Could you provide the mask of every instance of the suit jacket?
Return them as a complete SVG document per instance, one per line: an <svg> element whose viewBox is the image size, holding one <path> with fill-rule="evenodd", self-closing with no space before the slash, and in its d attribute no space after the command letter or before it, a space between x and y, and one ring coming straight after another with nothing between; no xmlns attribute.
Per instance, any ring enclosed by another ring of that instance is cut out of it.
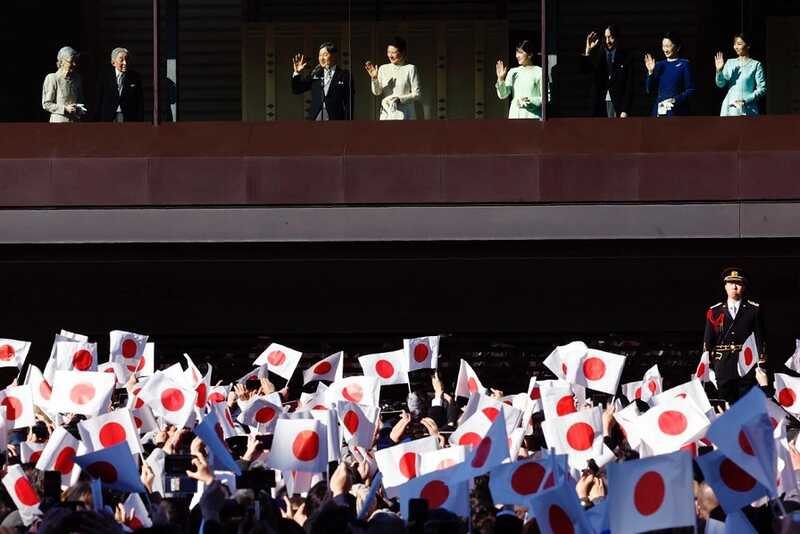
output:
<svg viewBox="0 0 800 534"><path fill-rule="evenodd" d="M752 301L743 299L740 304L735 319L731 317L726 303L722 302L711 306L706 313L704 340L704 350L713 351L716 346L732 344L742 345L751 334L755 335L756 344L762 357L765 353L763 320L759 305ZM715 368L718 383L724 383L730 380L739 378L737 366L738 358L735 353L716 363Z"/></svg>
<svg viewBox="0 0 800 534"><path fill-rule="evenodd" d="M141 77L136 71L128 70L124 75L123 87L121 94L118 89L116 75L116 69L112 68L103 71L99 76L97 88L97 102L95 108L94 119L99 122L112 122L116 115L116 110L120 106L125 122L140 122L144 120L143 94Z"/></svg>
<svg viewBox="0 0 800 534"><path fill-rule="evenodd" d="M328 93L324 95L324 81L322 72L314 73L307 77L302 74L292 76L291 81L293 94L300 94L311 90L312 96L312 101L308 117L309 120L315 120L322 108L323 101L330 120L352 120L353 83L349 71L336 66L329 87Z"/></svg>
<svg viewBox="0 0 800 534"><path fill-rule="evenodd" d="M617 114L624 112L630 114L634 93L634 59L633 54L626 50L615 50L611 73L609 72L607 58L607 49L597 45L588 56L581 56L582 71L587 74L591 74L592 82L592 116L607 117L606 102L606 95L608 91Z"/></svg>

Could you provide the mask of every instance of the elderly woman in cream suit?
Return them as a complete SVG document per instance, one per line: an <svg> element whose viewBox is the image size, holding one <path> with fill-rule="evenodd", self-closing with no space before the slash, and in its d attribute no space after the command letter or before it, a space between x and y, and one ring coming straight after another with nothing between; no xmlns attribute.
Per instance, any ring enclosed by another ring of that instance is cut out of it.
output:
<svg viewBox="0 0 800 534"><path fill-rule="evenodd" d="M75 50L68 46L60 49L57 56L57 71L47 75L44 81L42 95L42 108L51 114L49 122L54 123L65 123L78 121L87 111L83 103L82 82L80 75L75 72L77 66L78 54Z"/></svg>
<svg viewBox="0 0 800 534"><path fill-rule="evenodd" d="M380 120L407 120L416 118L415 103L421 96L419 77L415 66L405 62L406 48L405 40L396 36L387 46L387 56L390 62L377 68L370 62L365 63L365 69L371 78L371 87L373 95L382 97L380 113Z"/></svg>

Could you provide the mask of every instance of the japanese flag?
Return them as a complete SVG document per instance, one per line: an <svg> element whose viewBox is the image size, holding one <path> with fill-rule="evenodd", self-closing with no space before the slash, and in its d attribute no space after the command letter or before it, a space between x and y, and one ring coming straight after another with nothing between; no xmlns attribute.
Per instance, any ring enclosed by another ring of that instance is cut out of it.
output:
<svg viewBox="0 0 800 534"><path fill-rule="evenodd" d="M209 407L209 413L214 413L217 418L217 423L222 432L222 438L227 440L229 438L239 435L235 423L229 410L226 404L217 403Z"/></svg>
<svg viewBox="0 0 800 534"><path fill-rule="evenodd" d="M738 368L739 376L745 376L759 360L760 356L754 334L751 334L745 341L739 354L738 363Z"/></svg>
<svg viewBox="0 0 800 534"><path fill-rule="evenodd" d="M378 468L383 476L383 484L385 488L392 488L418 476L422 454L432 451L438 450L438 442L435 437L429 436L424 438L401 443L375 452L375 458Z"/></svg>
<svg viewBox="0 0 800 534"><path fill-rule="evenodd" d="M326 430L320 422L314 419L279 419L276 425L273 440L273 444L267 459L267 466L285 471L327 472L328 458Z"/></svg>
<svg viewBox="0 0 800 534"><path fill-rule="evenodd" d="M655 365L647 370L644 375L642 382L641 400L648 403L651 397L663 391L662 386L663 380L657 365Z"/></svg>
<svg viewBox="0 0 800 534"><path fill-rule="evenodd" d="M193 388L203 382L203 375L194 363L190 356L184 352L184 357L187 363L187 368L183 372L183 383L188 387Z"/></svg>
<svg viewBox="0 0 800 534"><path fill-rule="evenodd" d="M622 429L631 448L635 450L639 447L641 440L639 433L639 428L636 422L640 415L638 407L633 401L622 409L615 412L613 416Z"/></svg>
<svg viewBox="0 0 800 534"><path fill-rule="evenodd" d="M6 388L0 392L0 406L4 407L6 411L6 419L10 427L16 430L22 428L33 426L35 422L35 417L32 394L30 386L26 385L20 386L11 386Z"/></svg>
<svg viewBox="0 0 800 534"><path fill-rule="evenodd" d="M333 382L325 392L326 400L327 404L334 404L338 401L343 400L365 405L377 406L380 399L380 390L381 384L376 378L368 376L352 376Z"/></svg>
<svg viewBox="0 0 800 534"><path fill-rule="evenodd" d="M283 413L283 409L281 405L270 401L263 397L258 397L248 404L241 412L237 418L242 423L256 429L258 434L268 434L273 432L276 423Z"/></svg>
<svg viewBox="0 0 800 534"><path fill-rule="evenodd" d="M344 431L345 442L362 447L366 449L370 449L372 445L379 413L381 412L377 407L371 406L364 406L354 403L340 400L337 404L337 412L339 420Z"/></svg>
<svg viewBox="0 0 800 534"><path fill-rule="evenodd" d="M147 342L141 358L135 368L139 377L150 376L155 373L155 342Z"/></svg>
<svg viewBox="0 0 800 534"><path fill-rule="evenodd" d="M138 366L145 349L148 338L148 336L119 330L110 331L110 354L109 361L116 361L125 365L127 370L129 364L135 370Z"/></svg>
<svg viewBox="0 0 800 534"><path fill-rule="evenodd" d="M531 407L532 413L538 412L542 410L541 401L541 388L537 383L537 379L535 376L530 378L527 393L533 406Z"/></svg>
<svg viewBox="0 0 800 534"><path fill-rule="evenodd" d="M506 429L509 434L519 423L523 412L510 405L488 396L477 393L471 395L461 418L461 422L465 421L477 413L481 413L490 422L494 421L498 415L502 415L506 422Z"/></svg>
<svg viewBox="0 0 800 534"><path fill-rule="evenodd" d="M542 534L559 534L563 533L586 534L593 534L594 532L578 499L574 484L567 480L557 484L553 488L537 492L531 497L529 511L536 519L539 530Z"/></svg>
<svg viewBox="0 0 800 534"><path fill-rule="evenodd" d="M327 442L328 462L339 461L341 458L341 443L342 443L337 414L335 408L330 409L312 410L311 413L312 417L323 425Z"/></svg>
<svg viewBox="0 0 800 534"><path fill-rule="evenodd" d="M574 396L570 387L553 387L541 389L541 402L545 418L550 419L557 417L568 415L577 411Z"/></svg>
<svg viewBox="0 0 800 534"><path fill-rule="evenodd" d="M106 362L97 366L97 371L112 374L115 378L115 387L118 389L125 387L129 374L121 363L117 362Z"/></svg>
<svg viewBox="0 0 800 534"><path fill-rule="evenodd" d="M552 463L549 458L539 460L531 458L504 464L495 467L491 470L489 484L493 502L497 504L527 506L532 495L541 489L549 489L555 485L555 476L552 470Z"/></svg>
<svg viewBox="0 0 800 534"><path fill-rule="evenodd" d="M688 382L681 384L651 398L651 404L655 406L668 400L674 398L685 398L690 400L695 404L698 409L709 417L713 417L713 409L701 382L697 379L693 379Z"/></svg>
<svg viewBox="0 0 800 534"><path fill-rule="evenodd" d="M582 356L576 351L566 358L567 371L566 378L569 382L581 385L594 390L610 394L616 393L623 368L626 360L625 356L615 354L595 349L590 349Z"/></svg>
<svg viewBox="0 0 800 534"><path fill-rule="evenodd" d="M71 371L57 370L55 376L51 399L51 409L61 413L76 413L86 415L96 415L106 412L110 406L111 397L115 384L115 377L111 374L101 372L79 371Z"/></svg>
<svg viewBox="0 0 800 534"><path fill-rule="evenodd" d="M197 395L195 402L195 407L199 409L205 408L208 401L208 393L211 387L211 381L213 369L211 364L207 364L207 371L199 383L197 383L194 389Z"/></svg>
<svg viewBox="0 0 800 534"><path fill-rule="evenodd" d="M127 441L131 454L141 453L142 449L138 433L130 410L122 408L79 422L77 426L82 440L91 451L114 446Z"/></svg>
<svg viewBox="0 0 800 534"><path fill-rule="evenodd" d="M470 515L469 500L469 483L466 479L457 483L459 466L458 465L413 478L396 487L396 492L399 497L402 518L409 519L409 500L414 499L426 499L429 510L444 509L463 517Z"/></svg>
<svg viewBox="0 0 800 534"><path fill-rule="evenodd" d="M58 427L53 432L50 437L37 462L35 467L41 471L60 471L62 479L61 486L68 486L70 483L70 478L75 468L74 458L78 450L79 442L74 436L63 427Z"/></svg>
<svg viewBox="0 0 800 534"><path fill-rule="evenodd" d="M34 365L29 365L24 383L30 386L34 404L42 409L46 411L50 410L49 404L52 393L52 388L45 380L39 368Z"/></svg>
<svg viewBox="0 0 800 534"><path fill-rule="evenodd" d="M603 442L601 412L599 406L594 408L551 419L545 419L541 425L548 446L555 449L557 454L568 454L569 464L578 469L585 468L588 459L599 457L604 451Z"/></svg>
<svg viewBox="0 0 800 534"><path fill-rule="evenodd" d="M714 450L708 453L698 457L696 461L703 473L705 481L709 484L723 509L727 513L732 513L746 506L764 496L768 495L766 488L757 482L753 477L718 450Z"/></svg>
<svg viewBox="0 0 800 534"><path fill-rule="evenodd" d="M408 370L413 371L419 369L429 368L436 369L438 365L439 347L440 336L426 336L426 337L403 339L403 350L406 356L408 363Z"/></svg>
<svg viewBox="0 0 800 534"><path fill-rule="evenodd" d="M217 403L226 401L230 390L230 386L218 385L220 386L214 386L210 388L207 398L207 403Z"/></svg>
<svg viewBox="0 0 800 534"><path fill-rule="evenodd" d="M476 373L468 363L462 359L460 363L456 386L455 397L469 397L471 394L476 393L485 394L486 390L482 385Z"/></svg>
<svg viewBox="0 0 800 534"><path fill-rule="evenodd" d="M39 495L25 475L24 471L20 465L9 465L7 468L7 473L2 480L3 484L20 512L23 522L26 526L30 525L33 521L35 517L41 515Z"/></svg>
<svg viewBox="0 0 800 534"><path fill-rule="evenodd" d="M363 370L365 376L374 376L382 385L406 384L409 382L408 375L408 366L403 349L391 352L366 355L359 357L359 362Z"/></svg>
<svg viewBox="0 0 800 534"><path fill-rule="evenodd" d="M690 398L674 397L658 404L639 417L636 421L637 431L643 442L656 454L662 454L675 451L703 437L709 426L709 419Z"/></svg>
<svg viewBox="0 0 800 534"><path fill-rule="evenodd" d="M452 445L477 446L488 431L493 421L482 412L477 412L461 423L449 437L449 443Z"/></svg>
<svg viewBox="0 0 800 534"><path fill-rule="evenodd" d="M63 370L90 371L97 371L97 344L81 341L60 341L56 343L56 368Z"/></svg>
<svg viewBox="0 0 800 534"><path fill-rule="evenodd" d="M194 407L196 400L197 393L180 385L161 372L156 372L146 383L138 394L140 400L151 407L155 414L162 416L169 423L174 424L180 428L187 425L194 414Z"/></svg>
<svg viewBox="0 0 800 534"><path fill-rule="evenodd" d="M276 343L271 343L253 363L254 366L268 365L268 370L280 376L288 381L294 372L303 353L290 348Z"/></svg>
<svg viewBox="0 0 800 534"><path fill-rule="evenodd" d="M131 412L135 426L140 436L146 433L160 428L151 409L145 405L137 409L131 409Z"/></svg>
<svg viewBox="0 0 800 534"><path fill-rule="evenodd" d="M556 377L562 380L566 380L568 371L567 359L576 358L580 359L588 351L588 347L582 341L574 341L566 345L556 347L544 361L544 365L556 375Z"/></svg>
<svg viewBox="0 0 800 534"><path fill-rule="evenodd" d="M642 396L642 381L634 381L622 385L622 391L623 395L627 398L630 403L636 400L641 400Z"/></svg>
<svg viewBox="0 0 800 534"><path fill-rule="evenodd" d="M248 381L254 380L258 380L262 378L267 378L269 369L268 368L268 364L263 364L254 369L246 374L244 376L237 380L237 383L244 384Z"/></svg>
<svg viewBox="0 0 800 534"><path fill-rule="evenodd" d="M695 370L693 378L699 380L703 383L709 382L710 378L710 363L709 352L705 351L701 356L700 360Z"/></svg>
<svg viewBox="0 0 800 534"><path fill-rule="evenodd" d="M220 424L216 413L212 411L207 414L200 423L194 429L195 434L202 440L209 452L210 465L216 470L223 470L230 471L240 477L241 471L220 437ZM276 452L276 448L281 445L274 445L270 452L270 458ZM274 444L279 443L274 440Z"/></svg>
<svg viewBox="0 0 800 534"><path fill-rule="evenodd" d="M27 341L21 341L9 339L0 339L0 367L14 367L21 368L24 363L30 349L31 343Z"/></svg>
<svg viewBox="0 0 800 534"><path fill-rule="evenodd" d="M125 526L134 531L144 528L150 528L153 524L147 509L139 494L133 493L128 496L123 505L125 512Z"/></svg>
<svg viewBox="0 0 800 534"><path fill-rule="evenodd" d="M793 354L789 357L785 363L786 367L800 373L800 339L796 339L796 346Z"/></svg>
<svg viewBox="0 0 800 534"><path fill-rule="evenodd" d="M36 463L41 455L42 451L45 447L45 443L26 442L20 442L20 455L21 463Z"/></svg>
<svg viewBox="0 0 800 534"><path fill-rule="evenodd" d="M505 427L504 420L498 416L491 425L488 430L478 443L468 453L462 468L463 475L469 478L479 476L487 472L492 468L499 465L505 461L509 460L509 439Z"/></svg>
<svg viewBox="0 0 800 534"><path fill-rule="evenodd" d="M144 492L145 488L140 480L138 467L126 443L121 442L116 445L78 456L74 456L74 461L93 478L100 479L104 486L124 492Z"/></svg>
<svg viewBox="0 0 800 534"><path fill-rule="evenodd" d="M681 451L643 459L610 464L608 467L609 505L610 530L616 534L633 534L647 531L693 526L695 525L695 509L694 504L692 459L691 455Z"/></svg>
<svg viewBox="0 0 800 534"><path fill-rule="evenodd" d="M774 386L775 392L774 397L785 410L794 415L800 415L800 402L797 401L800 399L800 378L777 372L774 376Z"/></svg>
<svg viewBox="0 0 800 534"><path fill-rule="evenodd" d="M303 372L304 385L314 380L323 381L328 381L332 382L343 378L343 367L344 353L340 351L319 361Z"/></svg>
<svg viewBox="0 0 800 534"><path fill-rule="evenodd" d="M451 446L437 450L426 452L421 455L419 470L419 474L423 475L435 471L446 469L460 463L464 462L467 456L468 447L462 446Z"/></svg>

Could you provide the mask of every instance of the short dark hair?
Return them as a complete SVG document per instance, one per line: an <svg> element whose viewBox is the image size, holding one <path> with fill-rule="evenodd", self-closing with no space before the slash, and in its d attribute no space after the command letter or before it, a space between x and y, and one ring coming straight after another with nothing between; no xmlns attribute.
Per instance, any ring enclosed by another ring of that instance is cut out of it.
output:
<svg viewBox="0 0 800 534"><path fill-rule="evenodd" d="M395 36L387 42L387 47L392 46L396 48L401 54L405 55L407 48L407 44L406 40L399 36Z"/></svg>
<svg viewBox="0 0 800 534"><path fill-rule="evenodd" d="M669 31L662 34L662 39L669 39L678 49L682 49L682 41L680 37L675 31Z"/></svg>
<svg viewBox="0 0 800 534"><path fill-rule="evenodd" d="M618 38L622 37L622 33L621 29L618 24L612 23L608 23L603 26L604 32L607 28L613 37Z"/></svg>
<svg viewBox="0 0 800 534"><path fill-rule="evenodd" d="M535 48L533 42L530 40L525 39L517 43L516 48L517 50L521 50L532 57L535 53Z"/></svg>
<svg viewBox="0 0 800 534"><path fill-rule="evenodd" d="M329 54L334 55L338 54L338 49L334 43L330 42L325 42L320 45L319 50L326 49Z"/></svg>

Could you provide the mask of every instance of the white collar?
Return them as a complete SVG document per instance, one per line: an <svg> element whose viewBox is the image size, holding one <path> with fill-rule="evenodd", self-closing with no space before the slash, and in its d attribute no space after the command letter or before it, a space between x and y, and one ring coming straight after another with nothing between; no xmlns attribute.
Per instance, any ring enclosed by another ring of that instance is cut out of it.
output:
<svg viewBox="0 0 800 534"><path fill-rule="evenodd" d="M740 300L729 299L731 298L727 299L727 305L729 309L733 307L738 310L740 306L742 301Z"/></svg>

